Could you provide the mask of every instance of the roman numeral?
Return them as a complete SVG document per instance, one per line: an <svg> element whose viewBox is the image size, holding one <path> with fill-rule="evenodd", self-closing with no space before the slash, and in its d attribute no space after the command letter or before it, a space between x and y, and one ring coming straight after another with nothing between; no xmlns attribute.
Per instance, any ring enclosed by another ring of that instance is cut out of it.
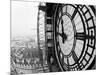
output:
<svg viewBox="0 0 100 75"><path fill-rule="evenodd" d="M73 20L78 11L79 6L77 6L72 15L71 21L72 20Z"/></svg>
<svg viewBox="0 0 100 75"><path fill-rule="evenodd" d="M85 34L85 32L77 32L75 35L76 39L82 40L85 41L87 39L95 39L95 36L91 35L90 36Z"/></svg>
<svg viewBox="0 0 100 75"><path fill-rule="evenodd" d="M60 11L62 16L63 15L63 11L61 3L60 6L59 11L60 9L59 13Z"/></svg>
<svg viewBox="0 0 100 75"><path fill-rule="evenodd" d="M93 16L92 16L85 21L87 22L92 19L93 19Z"/></svg>
<svg viewBox="0 0 100 75"><path fill-rule="evenodd" d="M67 14L68 7L67 6L69 5L66 5L66 12Z"/></svg>
<svg viewBox="0 0 100 75"><path fill-rule="evenodd" d="M91 57L93 56L86 51L86 55L87 54Z"/></svg>
<svg viewBox="0 0 100 75"><path fill-rule="evenodd" d="M85 40L87 37L85 33L83 32L77 32L75 36L77 40L78 39L81 40Z"/></svg>
<svg viewBox="0 0 100 75"><path fill-rule="evenodd" d="M78 62L78 58L74 50L72 52L72 56L75 62L77 63Z"/></svg>
<svg viewBox="0 0 100 75"><path fill-rule="evenodd" d="M90 29L95 29L96 27L97 26L94 26L86 28L89 30Z"/></svg>
<svg viewBox="0 0 100 75"><path fill-rule="evenodd" d="M68 71L70 71L69 64L69 59L67 57L67 59Z"/></svg>
<svg viewBox="0 0 100 75"><path fill-rule="evenodd" d="M87 44L87 46L92 48L95 49L95 46L90 46L92 45Z"/></svg>
<svg viewBox="0 0 100 75"><path fill-rule="evenodd" d="M82 14L85 15L88 11L89 13L89 9L87 9L85 13Z"/></svg>
<svg viewBox="0 0 100 75"><path fill-rule="evenodd" d="M84 56L83 58L87 63L88 61Z"/></svg>
<svg viewBox="0 0 100 75"><path fill-rule="evenodd" d="M62 60L62 64L64 64L64 56L61 52L62 55L61 60Z"/></svg>

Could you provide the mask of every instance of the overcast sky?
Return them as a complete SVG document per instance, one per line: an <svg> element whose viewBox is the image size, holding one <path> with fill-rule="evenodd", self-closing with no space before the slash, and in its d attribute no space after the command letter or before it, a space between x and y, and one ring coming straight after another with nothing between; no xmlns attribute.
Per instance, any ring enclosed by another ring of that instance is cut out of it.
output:
<svg viewBox="0 0 100 75"><path fill-rule="evenodd" d="M40 3L34 2L30 2L16 1L12 1L11 6L11 36L12 38L18 36L28 36L35 35L36 37L37 31L37 20L38 8L38 4Z"/></svg>

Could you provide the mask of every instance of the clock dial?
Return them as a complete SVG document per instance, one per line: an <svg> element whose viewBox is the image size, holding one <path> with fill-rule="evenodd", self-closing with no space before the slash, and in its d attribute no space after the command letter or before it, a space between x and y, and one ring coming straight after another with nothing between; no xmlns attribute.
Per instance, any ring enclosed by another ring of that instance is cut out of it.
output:
<svg viewBox="0 0 100 75"><path fill-rule="evenodd" d="M69 4L63 5L59 4L57 7L55 14L55 20L54 18L55 26L54 24L55 32L54 31L55 39L55 49L56 55L59 65L62 70L79 70L88 69L89 65L90 66L94 59L95 55L95 16L92 10L89 6L81 5L73 5Z"/></svg>
<svg viewBox="0 0 100 75"><path fill-rule="evenodd" d="M60 19L58 26L59 24L58 29L57 33L58 31L58 36L57 36L60 47L62 52L65 56L69 56L73 47L74 39L74 30L72 24L72 23L69 17L65 14L66 15L61 16Z"/></svg>

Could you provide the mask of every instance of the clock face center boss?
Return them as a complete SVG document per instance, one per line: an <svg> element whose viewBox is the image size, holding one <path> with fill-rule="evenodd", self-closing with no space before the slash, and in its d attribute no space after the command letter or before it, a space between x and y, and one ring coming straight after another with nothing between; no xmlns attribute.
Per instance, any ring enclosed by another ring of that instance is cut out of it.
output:
<svg viewBox="0 0 100 75"><path fill-rule="evenodd" d="M59 34L58 38L59 44L61 48L61 52L66 56L69 56L71 53L73 47L74 39L74 35L73 22L72 23L71 18L69 14L63 14L60 18L58 25L58 34Z"/></svg>

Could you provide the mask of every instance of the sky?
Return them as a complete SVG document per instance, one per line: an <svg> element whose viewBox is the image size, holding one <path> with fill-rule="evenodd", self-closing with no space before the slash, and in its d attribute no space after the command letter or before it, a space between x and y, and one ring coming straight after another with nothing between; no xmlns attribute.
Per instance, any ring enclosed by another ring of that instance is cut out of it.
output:
<svg viewBox="0 0 100 75"><path fill-rule="evenodd" d="M37 22L38 8L38 4L40 3L36 2L30 2L16 1L12 1L11 4L11 38L19 36L25 36L23 37L30 36L36 36L37 34Z"/></svg>

